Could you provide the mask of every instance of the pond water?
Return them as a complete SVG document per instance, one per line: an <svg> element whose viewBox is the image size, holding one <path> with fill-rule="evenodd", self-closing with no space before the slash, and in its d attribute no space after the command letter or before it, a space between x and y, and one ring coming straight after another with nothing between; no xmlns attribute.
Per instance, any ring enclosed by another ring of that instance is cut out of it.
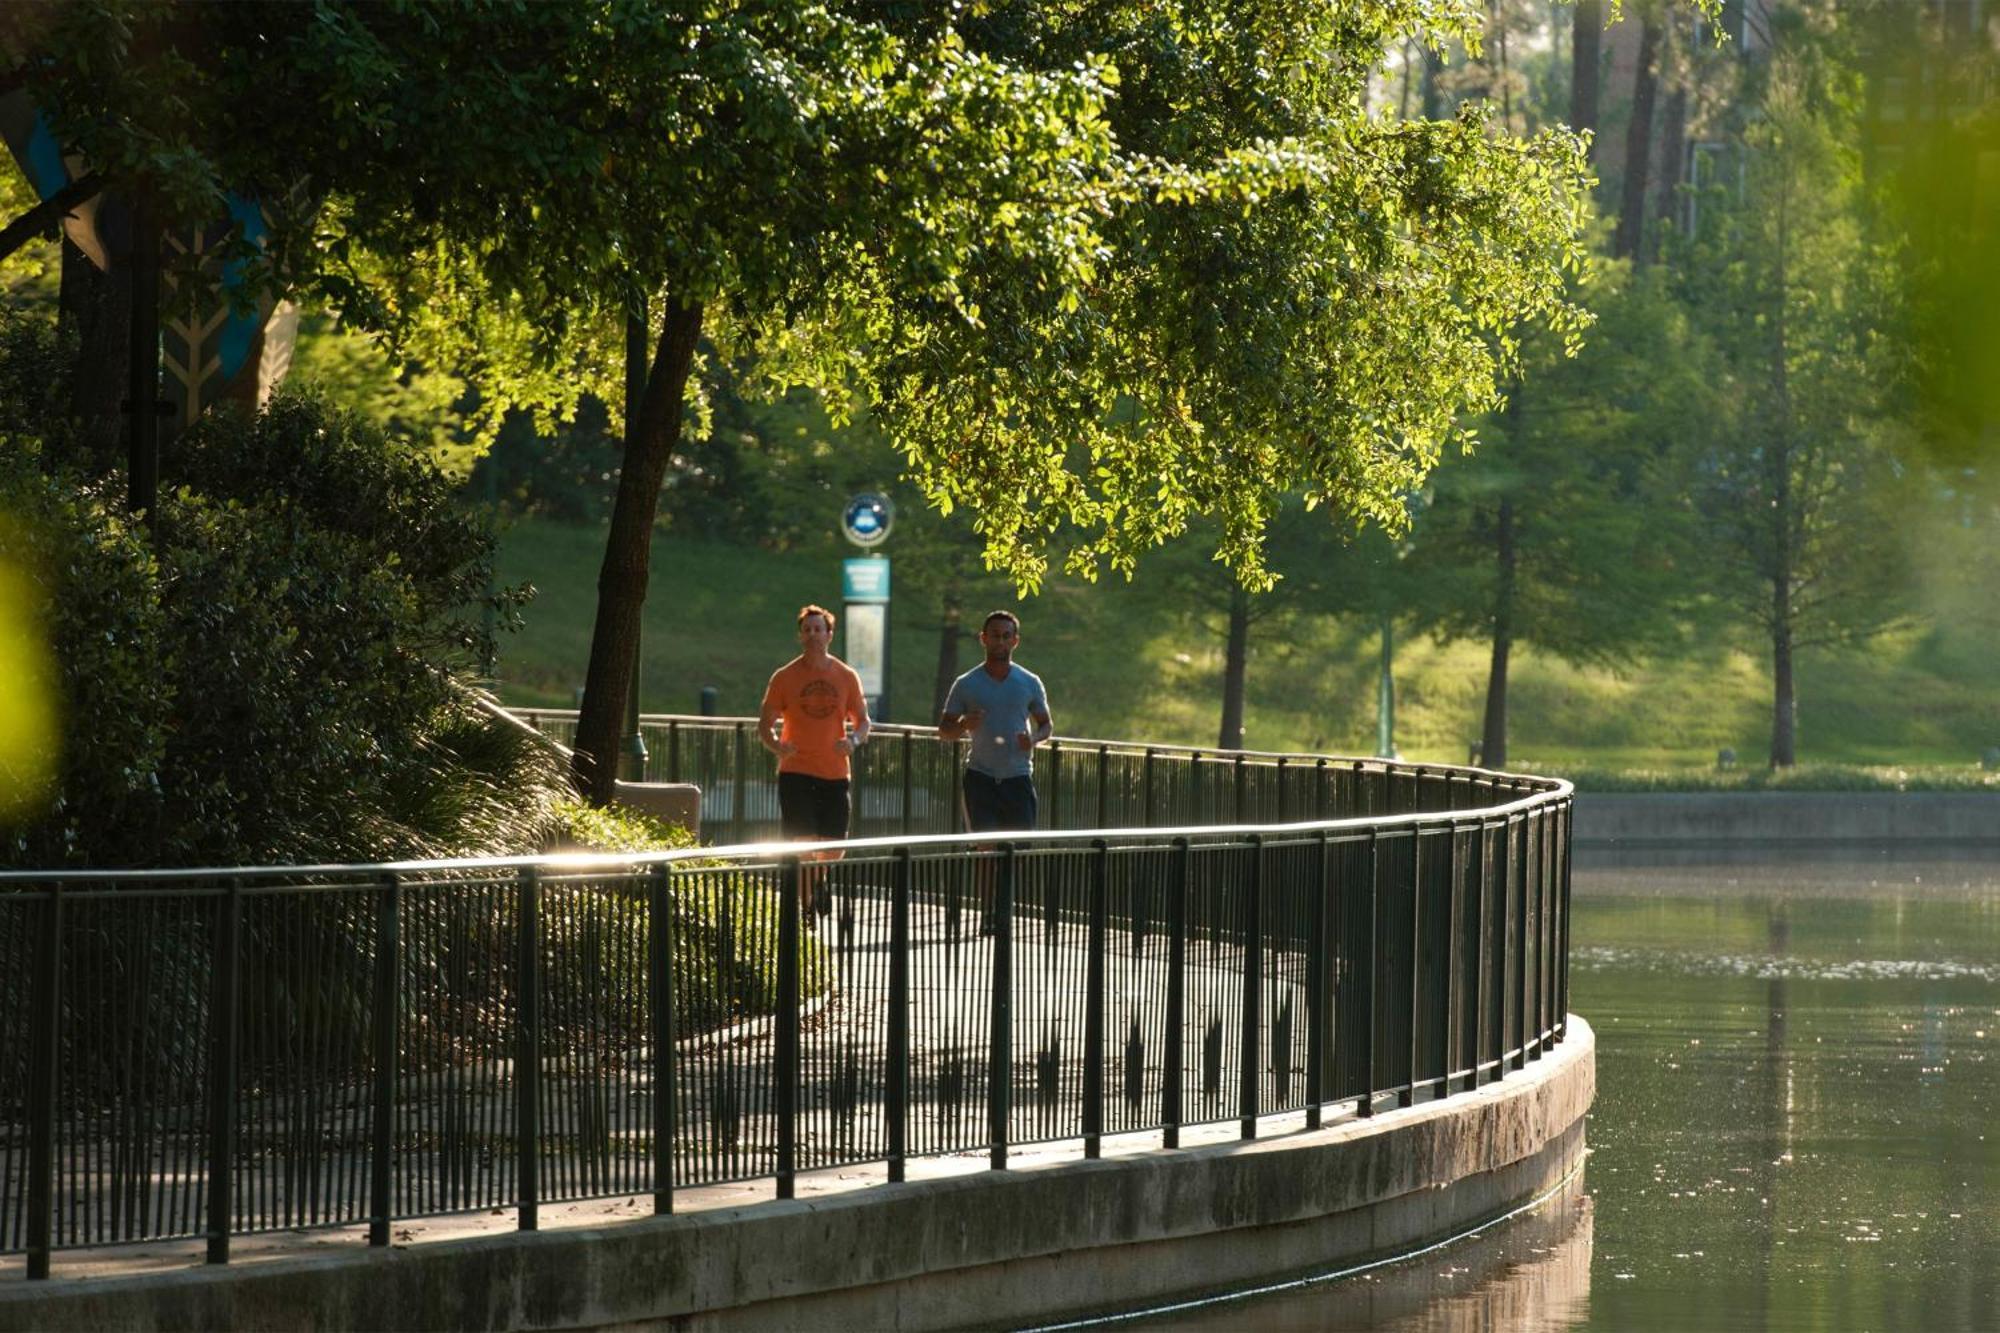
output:
<svg viewBox="0 0 2000 1333"><path fill-rule="evenodd" d="M1465 1242L1370 1272L1142 1321L1145 1327L1442 1330L1922 1330L2000 1328L2000 852L1928 859L1850 850L1833 857L1680 855L1671 863L1579 859L1574 880L1572 1002L1598 1032L1598 1097L1587 1129L1592 1151L1579 1190Z"/></svg>

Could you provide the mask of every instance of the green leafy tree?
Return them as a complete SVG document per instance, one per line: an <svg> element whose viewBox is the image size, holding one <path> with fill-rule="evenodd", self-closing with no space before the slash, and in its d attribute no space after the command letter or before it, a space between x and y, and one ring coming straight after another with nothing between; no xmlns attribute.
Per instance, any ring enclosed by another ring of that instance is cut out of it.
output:
<svg viewBox="0 0 2000 1333"><path fill-rule="evenodd" d="M1227 4L985 5L962 17L926 6L770 3L717 6L151 5L90 0L54 15L14 18L8 48L36 52L28 82L90 162L174 216L209 216L225 184L276 202L308 178L318 207L281 223L261 262L427 364L463 372L479 391L477 433L522 407L563 419L587 393L618 404L628 325L640 321L643 373L625 436L579 734L580 778L602 799L631 667L655 507L678 443L703 341L770 387L816 391L836 417L867 404L932 504L969 512L993 567L1030 586L1058 559L1074 570L1130 572L1141 554L1210 515L1223 559L1253 585L1262 583L1261 534L1283 494L1391 525L1468 410L1488 409L1516 364L1523 320L1576 328L1562 273L1580 257L1582 146L1561 130L1516 138L1470 104L1450 121L1386 121L1368 108L1368 85L1397 41L1478 47L1478 9L1381 0L1329 9L1255 0Z"/></svg>
<svg viewBox="0 0 2000 1333"><path fill-rule="evenodd" d="M1597 266L1578 293L1600 320L1588 343L1574 358L1546 342L1533 347L1527 373L1502 410L1483 421L1477 446L1443 463L1433 476L1432 502L1415 537L1413 560L1427 573L1416 619L1441 636L1486 639L1491 649L1481 741L1482 763L1503 767L1509 756L1509 674L1515 648L1525 642L1574 663L1626 663L1671 639L1697 584L1683 469L1711 415L1711 368L1705 344L1664 286L1617 263Z"/></svg>
<svg viewBox="0 0 2000 1333"><path fill-rule="evenodd" d="M1714 198L1681 261L1685 291L1729 365L1721 429L1695 483L1710 546L1721 555L1716 586L1762 634L1770 648L1772 679L1771 767L1790 767L1797 759L1797 655L1814 646L1866 638L1900 616L1904 518L1923 503L1895 449L1906 412L1907 347L1894 279L1894 249L1866 225L1856 115L1862 97L1858 69L1830 11L1801 6L1778 14L1769 58L1745 68L1745 105L1755 109L1740 131L1745 167L1740 196Z"/></svg>

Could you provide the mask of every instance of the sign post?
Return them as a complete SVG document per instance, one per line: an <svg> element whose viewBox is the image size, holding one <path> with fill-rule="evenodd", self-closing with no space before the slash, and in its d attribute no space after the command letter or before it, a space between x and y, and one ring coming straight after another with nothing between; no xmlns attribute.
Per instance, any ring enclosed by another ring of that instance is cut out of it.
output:
<svg viewBox="0 0 2000 1333"><path fill-rule="evenodd" d="M879 721L888 719L890 651L888 627L888 608L890 593L890 561L879 553L842 560L843 612L843 658L860 678L871 716ZM865 493L851 498L842 513L842 531L850 542L865 549L875 547L888 536L894 510L884 497Z"/></svg>

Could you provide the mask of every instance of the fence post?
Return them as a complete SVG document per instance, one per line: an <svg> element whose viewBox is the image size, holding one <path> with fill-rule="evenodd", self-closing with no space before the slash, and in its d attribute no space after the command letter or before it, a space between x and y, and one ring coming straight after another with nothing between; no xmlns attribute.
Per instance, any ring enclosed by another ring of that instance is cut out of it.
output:
<svg viewBox="0 0 2000 1333"><path fill-rule="evenodd" d="M1319 832L1315 882L1309 893L1308 920L1307 999L1307 1063L1306 1072L1307 1128L1318 1129L1322 1122L1322 1104L1325 1098L1325 1032L1330 1016L1330 961L1327 934L1329 897L1332 891L1331 874L1332 860L1328 832L1323 829Z"/></svg>
<svg viewBox="0 0 2000 1333"><path fill-rule="evenodd" d="M1108 744L1099 744L1097 756L1097 815L1095 827L1101 829L1107 827L1108 817Z"/></svg>
<svg viewBox="0 0 2000 1333"><path fill-rule="evenodd" d="M1515 1051L1515 1069L1526 1068L1529 1019L1529 989L1531 982L1528 965L1528 900L1532 887L1530 880L1529 842L1533 827L1533 811L1524 814L1518 842L1518 858L1514 878L1517 886L1520 905L1515 920L1517 1004L1518 1008L1518 1044Z"/></svg>
<svg viewBox="0 0 2000 1333"><path fill-rule="evenodd" d="M910 904L912 880L911 852L907 846L898 848L892 890L887 1029L886 1112L889 1181L898 1182L905 1180L909 1105Z"/></svg>
<svg viewBox="0 0 2000 1333"><path fill-rule="evenodd" d="M1063 829L1068 827L1062 817L1061 797L1062 755L1060 741L1052 737L1049 742L1048 770L1049 774L1049 810L1048 827L1052 829Z"/></svg>
<svg viewBox="0 0 2000 1333"><path fill-rule="evenodd" d="M1243 975L1241 1044L1239 1078L1240 1133L1243 1139L1256 1138L1261 1086L1262 886L1265 856L1263 835L1250 835L1250 871L1243 893L1242 923L1243 939ZM1237 759L1239 800L1241 793L1241 755Z"/></svg>
<svg viewBox="0 0 2000 1333"><path fill-rule="evenodd" d="M540 918L541 885L538 868L531 865L522 868L519 879L518 973L520 994L517 1016L516 1047L517 1093L519 1100L517 1127L518 1228L523 1231L538 1230L541 1105L541 1067L539 1045L541 1007Z"/></svg>
<svg viewBox="0 0 2000 1333"><path fill-rule="evenodd" d="M1239 751L1233 757L1233 803L1234 811L1233 822L1240 824L1245 823L1246 785L1246 773L1243 754Z"/></svg>
<svg viewBox="0 0 2000 1333"><path fill-rule="evenodd" d="M649 904L648 967L650 996L653 1109L653 1202L655 1215L673 1212L676 1077L675 1056L677 1042L674 1010L673 919L670 864L661 862L649 870Z"/></svg>
<svg viewBox="0 0 2000 1333"><path fill-rule="evenodd" d="M1090 884L1083 1066L1083 1108L1082 1123L1086 1158L1100 1157L1104 1106L1103 1073L1105 1034L1105 977L1108 924L1108 842L1101 838L1092 841L1093 857Z"/></svg>
<svg viewBox="0 0 2000 1333"><path fill-rule="evenodd" d="M906 729L901 735L901 797L902 831L905 836L911 835L914 828L913 795L914 791L913 774L913 733Z"/></svg>
<svg viewBox="0 0 2000 1333"><path fill-rule="evenodd" d="M994 1170L1005 1170L1008 1156L1008 1123L1011 1100L1012 1060L1011 967L1011 930L1016 848L1012 840L1002 845L994 890L992 980L990 1001L991 1037L988 1079L990 1164Z"/></svg>
<svg viewBox="0 0 2000 1333"><path fill-rule="evenodd" d="M1556 956L1557 976L1556 1023L1560 1037L1566 1039L1569 1008L1569 952L1571 917L1573 831L1573 797L1562 805L1558 847L1561 863L1557 912L1558 939Z"/></svg>
<svg viewBox="0 0 2000 1333"><path fill-rule="evenodd" d="M1154 748L1149 746L1145 749L1142 770L1143 811L1142 826L1151 827L1155 825L1154 814L1154 795L1156 756Z"/></svg>
<svg viewBox="0 0 2000 1333"><path fill-rule="evenodd" d="M784 860L784 885L781 891L777 1009L775 1020L775 1106L777 1122L776 1196L782 1200L794 1197L797 1166L797 1097L800 1067L800 921L805 871L802 860L796 854Z"/></svg>
<svg viewBox="0 0 2000 1333"><path fill-rule="evenodd" d="M668 730L668 782L679 783L682 779L680 731L679 721L670 719L667 724Z"/></svg>
<svg viewBox="0 0 2000 1333"><path fill-rule="evenodd" d="M388 874L378 895L372 1048L374 1075L372 1115L370 1246L387 1247L392 1216L392 1172L394 1156L394 1105L397 1074L397 1027L400 1006L399 983L401 884L399 876Z"/></svg>
<svg viewBox="0 0 2000 1333"><path fill-rule="evenodd" d="M734 724L732 822L730 843L740 843L744 841L747 818L747 768L748 764L746 742L747 733L743 723L739 721Z"/></svg>
<svg viewBox="0 0 2000 1333"><path fill-rule="evenodd" d="M1400 1089L1399 1102L1404 1107L1414 1105L1419 1073L1419 1056L1422 1028L1420 1021L1422 993L1425 979L1422 964L1422 947L1423 931L1422 898L1424 850L1422 825L1412 825L1412 862L1409 886L1411 917L1409 965L1411 974L1409 997L1409 1049L1408 1082ZM1412 789L1420 796L1420 788Z"/></svg>
<svg viewBox="0 0 2000 1333"><path fill-rule="evenodd" d="M1381 864L1379 830L1371 827L1368 838L1368 908L1365 934L1368 966L1356 985L1362 992L1364 1012L1361 1022L1356 1026L1362 1038L1358 1062L1363 1072L1365 1089L1357 1105L1357 1115L1373 1116L1376 1085L1376 1067L1375 1036L1381 1013L1377 1003L1379 987L1379 899Z"/></svg>
<svg viewBox="0 0 2000 1333"><path fill-rule="evenodd" d="M1276 761L1277 811L1277 822L1281 824L1288 822L1287 817L1288 792L1287 787L1287 757L1281 755Z"/></svg>
<svg viewBox="0 0 2000 1333"><path fill-rule="evenodd" d="M1472 866L1471 920L1465 933L1472 952L1471 968L1473 980L1473 1022L1468 1044L1471 1064L1468 1086L1476 1090L1481 1084L1488 1042L1487 1029L1489 1017L1485 979L1488 953L1487 894L1490 856L1489 837L1490 830L1483 817L1473 830L1475 839Z"/></svg>
<svg viewBox="0 0 2000 1333"><path fill-rule="evenodd" d="M43 1281L49 1277L54 1213L54 1123L57 1115L61 1013L61 950L63 903L60 883L50 883L42 920L34 986L34 1024L31 1036L31 1060L26 1235L26 1278Z"/></svg>
<svg viewBox="0 0 2000 1333"><path fill-rule="evenodd" d="M1185 958L1187 935L1187 906L1191 875L1191 846L1186 836L1173 839L1177 865L1171 881L1168 899L1169 948L1162 1103L1163 1147L1178 1148L1182 1115L1183 1069L1185 1038Z"/></svg>
<svg viewBox="0 0 2000 1333"><path fill-rule="evenodd" d="M206 1263L223 1265L229 1261L236 1120L236 1105L240 993L241 880L232 876L218 905L211 951L213 966L210 1005L210 1034L209 1156L206 1201Z"/></svg>
<svg viewBox="0 0 2000 1333"><path fill-rule="evenodd" d="M1459 1049L1463 1044L1461 935L1463 930L1462 871L1459 843L1461 833L1457 820L1448 823L1447 894L1447 919L1445 960L1446 974L1444 987L1445 1009L1440 1026L1443 1036L1443 1055L1439 1096L1452 1094Z"/></svg>

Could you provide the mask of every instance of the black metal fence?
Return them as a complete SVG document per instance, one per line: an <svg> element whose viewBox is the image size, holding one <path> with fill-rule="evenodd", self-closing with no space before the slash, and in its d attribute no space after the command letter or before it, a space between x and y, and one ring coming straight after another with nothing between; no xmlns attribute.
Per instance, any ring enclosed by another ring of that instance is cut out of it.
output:
<svg viewBox="0 0 2000 1333"><path fill-rule="evenodd" d="M350 867L0 876L0 1252L25 1252L28 1276L46 1276L54 1249L205 1236L211 1262L226 1261L235 1234L360 1223L383 1245L395 1219L509 1207L530 1230L543 1203L639 1193L670 1211L674 1188L769 1176L786 1196L798 1171L880 1160L899 1179L908 1156L984 1150L1000 1168L1015 1144L1152 1130L1174 1145L1182 1127L1298 1110L1315 1124L1329 1106L1364 1114L1494 1080L1562 1040L1567 997L1570 790L1563 784L1452 768L1070 745L1040 778L1058 826L1098 820L1107 827L999 840L934 834L853 842L840 862L811 866L781 844L597 861L558 858ZM892 800L865 818L922 828L914 791L933 794L925 819L950 818L948 748L912 732L863 748L894 757ZM734 753L727 779L749 789L740 728L681 729L682 757Z"/></svg>
<svg viewBox="0 0 2000 1333"><path fill-rule="evenodd" d="M1548 787L1546 782L1455 767L1289 753L1205 750L1189 747L1058 737L1035 752L1042 826L1058 831L1217 824L1270 824L1470 808L1509 791L1522 796ZM645 781L694 783L701 788L702 837L717 846L781 837L774 760L756 740L755 719L649 713L641 718ZM883 837L963 832L957 782L967 759L967 741L941 742L934 727L881 723L853 757L854 836ZM565 747L574 740L575 710L516 709L513 715Z"/></svg>

